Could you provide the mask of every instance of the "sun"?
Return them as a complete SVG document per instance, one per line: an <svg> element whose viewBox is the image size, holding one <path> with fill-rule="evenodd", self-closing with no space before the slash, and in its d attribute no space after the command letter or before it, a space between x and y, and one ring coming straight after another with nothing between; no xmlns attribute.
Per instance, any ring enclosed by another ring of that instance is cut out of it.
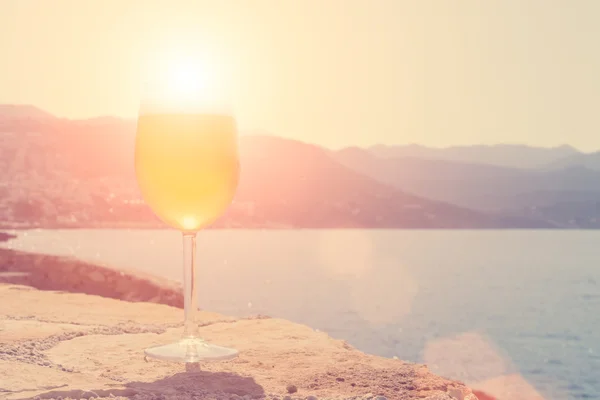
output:
<svg viewBox="0 0 600 400"><path fill-rule="evenodd" d="M207 112L232 113L232 94L230 90L230 75L228 65L221 54L212 49L190 45L168 43L169 45L155 47L143 57L141 65L141 103L144 110L156 109L190 113Z"/></svg>
<svg viewBox="0 0 600 400"><path fill-rule="evenodd" d="M166 65L163 85L167 96L182 100L191 99L198 96L208 89L208 79L206 67L196 60L189 58L178 59L170 60Z"/></svg>
<svg viewBox="0 0 600 400"><path fill-rule="evenodd" d="M218 91L215 88L216 77L209 64L197 54L192 55L181 52L172 52L156 53L152 60L146 65L147 69L143 79L143 98L157 104L179 108L190 108L201 103L212 102Z"/></svg>

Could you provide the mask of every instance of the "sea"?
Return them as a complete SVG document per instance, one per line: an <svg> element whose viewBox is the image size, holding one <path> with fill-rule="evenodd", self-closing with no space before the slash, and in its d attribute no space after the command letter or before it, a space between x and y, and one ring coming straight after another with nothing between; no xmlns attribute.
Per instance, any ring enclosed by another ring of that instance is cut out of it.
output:
<svg viewBox="0 0 600 400"><path fill-rule="evenodd" d="M425 364L435 373L464 382L476 389L492 391L504 398L583 399L600 399L600 231L521 230L208 230L198 234L201 308L229 315L244 316L260 314L283 318L306 325L349 343L364 352ZM176 281L182 281L182 240L180 232L166 230L30 230L16 232L17 237L0 245L17 250L69 256L128 271L140 271Z"/></svg>

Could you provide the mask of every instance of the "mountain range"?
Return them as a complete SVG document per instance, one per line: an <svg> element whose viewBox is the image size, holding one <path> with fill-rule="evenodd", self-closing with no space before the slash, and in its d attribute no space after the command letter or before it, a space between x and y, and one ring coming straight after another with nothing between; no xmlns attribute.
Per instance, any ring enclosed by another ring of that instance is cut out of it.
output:
<svg viewBox="0 0 600 400"><path fill-rule="evenodd" d="M585 154L569 146L548 149L516 145L457 147L434 149L416 145L361 148L352 147L336 151L310 144L274 136L242 134L240 138L241 179L234 203L214 227L250 228L501 228L600 228L600 153ZM80 120L60 119L32 106L0 105L0 226L5 228L40 227L156 227L163 226L144 203L137 187L132 163L136 121L108 117Z"/></svg>
<svg viewBox="0 0 600 400"><path fill-rule="evenodd" d="M377 145L367 149L374 155L384 158L402 158L407 157L431 160L453 161L474 164L485 164L518 168L540 168L559 160L580 154L578 150L570 146L566 145L554 148L541 148L523 145L507 144L500 144L491 146L487 145L458 146L443 148L433 148L412 144L413 145L395 146Z"/></svg>

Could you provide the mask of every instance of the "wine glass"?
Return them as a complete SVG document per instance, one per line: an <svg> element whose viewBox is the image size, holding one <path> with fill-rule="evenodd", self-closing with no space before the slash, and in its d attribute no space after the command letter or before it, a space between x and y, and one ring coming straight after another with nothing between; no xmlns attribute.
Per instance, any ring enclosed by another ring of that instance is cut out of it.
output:
<svg viewBox="0 0 600 400"><path fill-rule="evenodd" d="M198 277L196 267L196 233L214 221L224 212L231 202L237 187L239 176L239 162L236 124L231 112L226 108L188 91L185 96L151 96L143 100L138 119L135 146L135 166L137 181L146 202L160 219L172 227L182 232L184 259L184 307L185 327L181 339L176 342L146 349L145 354L150 357L162 360L190 363L211 360L225 360L237 357L237 350L208 343L200 338L196 318L198 307Z"/></svg>

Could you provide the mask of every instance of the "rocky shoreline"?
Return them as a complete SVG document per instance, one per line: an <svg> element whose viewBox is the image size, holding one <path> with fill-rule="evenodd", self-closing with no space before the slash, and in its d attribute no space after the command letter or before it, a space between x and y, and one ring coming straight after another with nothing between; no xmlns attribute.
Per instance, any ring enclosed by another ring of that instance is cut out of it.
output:
<svg viewBox="0 0 600 400"><path fill-rule="evenodd" d="M180 334L182 297L177 285L150 277L108 269L74 259L0 249L0 399L116 398L144 400L251 399L295 400L336 399L404 399L475 400L476 396L464 384L433 375L426 366L364 354L346 343L304 326L280 319L261 317L238 319L204 311L200 313L201 334L205 339L240 349L240 357L233 361L189 367L143 359L143 348L175 339Z"/></svg>
<svg viewBox="0 0 600 400"><path fill-rule="evenodd" d="M0 282L31 286L37 289L80 293L133 302L150 302L183 308L183 300L179 283L171 282L138 272L125 272L97 265L72 258L33 253L22 252L0 248Z"/></svg>

